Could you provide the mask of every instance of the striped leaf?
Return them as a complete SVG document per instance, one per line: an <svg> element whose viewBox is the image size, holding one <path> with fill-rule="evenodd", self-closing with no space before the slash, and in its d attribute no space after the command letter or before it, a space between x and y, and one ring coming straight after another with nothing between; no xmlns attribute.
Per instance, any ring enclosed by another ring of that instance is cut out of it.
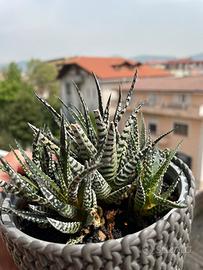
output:
<svg viewBox="0 0 203 270"><path fill-rule="evenodd" d="M144 148L146 144L147 136L147 134L145 122L143 114L141 112L140 117L140 131L139 135L140 133L139 139L140 145L140 149Z"/></svg>
<svg viewBox="0 0 203 270"><path fill-rule="evenodd" d="M107 134L107 127L105 123L104 122L99 110L93 110L96 122L97 135L98 139L97 144L97 149L99 150L103 145L105 141Z"/></svg>
<svg viewBox="0 0 203 270"><path fill-rule="evenodd" d="M103 118L104 113L103 108L102 97L101 92L101 88L98 80L95 74L93 72L93 76L95 81L97 92L98 97L98 101L99 111L102 118Z"/></svg>
<svg viewBox="0 0 203 270"><path fill-rule="evenodd" d="M19 217L26 220L39 224L48 224L47 218L40 214L33 213L28 211L21 210L17 210L13 208L1 208L2 211L7 213L10 214L14 214Z"/></svg>
<svg viewBox="0 0 203 270"><path fill-rule="evenodd" d="M34 137L32 145L32 158L33 162L37 165L36 166L40 168L41 167L40 160L42 148L42 146L41 146L39 138L40 138L41 131L40 130L32 137Z"/></svg>
<svg viewBox="0 0 203 270"><path fill-rule="evenodd" d="M166 157L157 171L153 176L152 180L151 181L151 192L155 192L158 195L160 195L162 189L163 179L164 176L169 166L171 161L175 155L180 144L178 144L178 145L175 149L170 151L168 155Z"/></svg>
<svg viewBox="0 0 203 270"><path fill-rule="evenodd" d="M5 193L11 193L17 195L24 193L21 191L23 190L21 190L17 187L11 184L6 182L6 181L0 179L0 188L2 188Z"/></svg>
<svg viewBox="0 0 203 270"><path fill-rule="evenodd" d="M178 179L174 179L173 183L168 187L166 191L161 194L161 197L165 199L169 198L171 195L175 190L177 186L180 182L180 176L179 174L177 178ZM180 174L183 172L181 170L181 173Z"/></svg>
<svg viewBox="0 0 203 270"><path fill-rule="evenodd" d="M83 108L85 121L86 121L86 125L87 135L91 142L94 143L95 143L96 140L94 132L92 127L91 122L89 115L89 110L86 103L83 98L80 90L76 84L77 83L73 82L74 85L80 100L81 104Z"/></svg>
<svg viewBox="0 0 203 270"><path fill-rule="evenodd" d="M121 118L126 111L130 103L132 96L132 95L134 91L135 84L137 79L137 70L134 75L132 83L128 93L124 104L122 108L122 109L119 110L116 115L116 119L115 123L117 126L117 124L121 119Z"/></svg>
<svg viewBox="0 0 203 270"><path fill-rule="evenodd" d="M51 218L47 218L48 221L54 228L63 233L69 234L73 234L77 232L81 229L82 223L80 222L64 222Z"/></svg>
<svg viewBox="0 0 203 270"><path fill-rule="evenodd" d="M32 172L33 176L34 177L36 182L38 183L38 178L43 179L43 182L55 195L56 193L58 197L64 200L66 200L65 199L60 189L54 181L47 175L36 166L34 162L33 163L22 148L21 145L16 142L16 144L22 155L25 160L25 161L29 167L30 171Z"/></svg>
<svg viewBox="0 0 203 270"><path fill-rule="evenodd" d="M68 198L71 203L77 203L78 201L78 193L79 187L83 179L93 171L95 171L97 169L98 165L97 163L92 165L93 166L89 166L88 162L84 169L79 175L75 176L72 182L70 183L68 191Z"/></svg>
<svg viewBox="0 0 203 270"><path fill-rule="evenodd" d="M70 114L76 123L80 124L80 125L83 129L85 132L86 133L87 133L86 126L86 121L83 115L78 109L77 107L72 104L69 104L68 106L64 103L62 99L58 98L59 100L65 108Z"/></svg>
<svg viewBox="0 0 203 270"><path fill-rule="evenodd" d="M132 186L129 185L125 186L109 194L108 196L105 200L106 203L111 204L111 203L120 204L123 199L126 198L127 194L127 193L130 189L130 187Z"/></svg>
<svg viewBox="0 0 203 270"><path fill-rule="evenodd" d="M49 147L49 148L57 153L59 153L60 150L58 145L54 142L51 139L47 134L45 134L41 131L39 139L41 143ZM39 130L39 129L35 127L35 126L28 123L28 124L35 134L40 131Z"/></svg>
<svg viewBox="0 0 203 270"><path fill-rule="evenodd" d="M108 125L110 112L110 106L111 98L111 94L110 94L108 99L104 113L103 119L105 124Z"/></svg>
<svg viewBox="0 0 203 270"><path fill-rule="evenodd" d="M8 162L0 157L0 160L3 166L3 170L8 173L8 174L10 178L10 184L14 185L15 186L20 189L26 189L31 191L29 192L35 192L37 188L37 186L34 186L32 182L28 179L19 174L14 170L13 169L8 163ZM27 180L29 181L26 181Z"/></svg>
<svg viewBox="0 0 203 270"><path fill-rule="evenodd" d="M133 130L133 125L137 127L137 114L139 111L142 105L141 103L132 113L127 121L123 130L120 136L117 148L119 149L117 150L118 156L118 161L119 167L123 167L121 166L123 165L121 161L122 157L124 160L125 156L126 152L127 152L127 148L129 147L129 142L130 136ZM136 135L135 139L138 139ZM133 149L130 150L133 151ZM139 150L138 148L137 150Z"/></svg>
<svg viewBox="0 0 203 270"><path fill-rule="evenodd" d="M64 203L57 198L53 193L44 186L42 180L41 182L40 179L38 181L40 189L42 193L47 200L52 205L53 209L54 209L62 216L66 218L75 219L79 215L79 211L78 210L75 206L65 203Z"/></svg>
<svg viewBox="0 0 203 270"><path fill-rule="evenodd" d="M154 155L152 145L151 141L148 150L143 159L142 163L141 167L142 165L141 173L140 178L141 176L141 180L143 183L143 185L146 191L150 190L151 185L151 181L153 169Z"/></svg>
<svg viewBox="0 0 203 270"><path fill-rule="evenodd" d="M119 115L122 110L122 98L121 89L121 85L119 85L119 95L117 104L115 112L113 121L115 125L116 127L119 121Z"/></svg>
<svg viewBox="0 0 203 270"><path fill-rule="evenodd" d="M166 136L170 134L175 130L173 129L161 135L156 139L154 140L153 145L154 146L155 145Z"/></svg>
<svg viewBox="0 0 203 270"><path fill-rule="evenodd" d="M69 156L68 161L71 167L72 172L74 177L75 177L79 174L83 172L84 169L84 165L83 165L71 156Z"/></svg>
<svg viewBox="0 0 203 270"><path fill-rule="evenodd" d="M79 148L79 154L81 159L85 160L93 156L98 152L87 136L82 129L78 124L71 124L71 127L74 133L76 141L77 141Z"/></svg>
<svg viewBox="0 0 203 270"><path fill-rule="evenodd" d="M60 126L61 118L60 116L52 106L45 100L35 93L35 94L37 98L47 109L52 115L56 123Z"/></svg>
<svg viewBox="0 0 203 270"><path fill-rule="evenodd" d="M68 137L64 123L64 117L62 116L61 126L60 133L60 151L59 160L60 166L58 166L58 173L63 172L60 174L59 175L60 185L63 191L63 195L64 194L68 194L68 189L69 183L70 185L70 180L72 180L72 175L70 171L69 154L70 156L70 142L68 139ZM69 195L65 195L67 200L67 196Z"/></svg>
<svg viewBox="0 0 203 270"><path fill-rule="evenodd" d="M134 159L129 160L125 165L118 173L115 179L114 184L115 187L120 188L126 185L131 183L137 176L137 171L140 160L143 158L147 149L145 148L136 155L132 158Z"/></svg>
<svg viewBox="0 0 203 270"><path fill-rule="evenodd" d="M32 185L30 185L29 179L26 178L14 171L10 165L4 160L1 157L0 159L4 167L4 169L8 174L10 177L10 181L8 185L6 185L1 182L2 186L5 190L6 192L10 192L16 195L22 195L20 196L27 199L30 201L36 202L40 204L45 205L49 204L49 202L44 198L38 195L32 187Z"/></svg>
<svg viewBox="0 0 203 270"><path fill-rule="evenodd" d="M153 201L155 204L162 205L160 204L164 205L169 208L184 208L187 206L184 204L182 204L178 202L174 202L169 200L157 195L154 192L152 195Z"/></svg>
<svg viewBox="0 0 203 270"><path fill-rule="evenodd" d="M144 208L146 201L146 196L144 188L142 182L140 178L138 178L137 187L136 192L134 198L134 209L137 211L139 211Z"/></svg>
<svg viewBox="0 0 203 270"><path fill-rule="evenodd" d="M101 174L97 171L95 171L94 178L93 177L92 187L94 190L98 199L103 200L105 200L107 198L111 191L111 188L109 184L108 183Z"/></svg>
<svg viewBox="0 0 203 270"><path fill-rule="evenodd" d="M26 163L22 161L22 160L13 148L11 147L13 153L16 158L21 166L26 176L27 177L24 177L20 175L18 176L21 178L23 178L22 182L24 181L28 183L29 184L29 188L34 191L37 191L38 189L38 188L35 182L34 181L34 177L33 179L32 174L29 169L26 165ZM8 170L10 169L8 168L7 168Z"/></svg>
<svg viewBox="0 0 203 270"><path fill-rule="evenodd" d="M168 209L172 209L167 206L167 205L162 204L159 204L155 205L152 207L148 209L142 209L142 213L141 211L142 216L146 216L151 217L149 216L156 217L164 213L164 212L170 210Z"/></svg>
<svg viewBox="0 0 203 270"><path fill-rule="evenodd" d="M36 205L29 204L28 206L31 211L37 214L44 215L46 216L48 213L48 208L45 207L41 205L40 206Z"/></svg>
<svg viewBox="0 0 203 270"><path fill-rule="evenodd" d="M92 191L92 179L93 175L90 175L90 176L86 178L88 179L83 179L85 180L85 184L83 192L83 196L81 197L83 197L82 208L85 210L89 210L94 207L97 206L97 202L94 200L96 199L95 194L93 189Z"/></svg>
<svg viewBox="0 0 203 270"><path fill-rule="evenodd" d="M108 183L111 183L114 179L116 175L117 169L117 159L116 140L116 134L115 127L113 122L111 122L109 127L107 136L106 143L104 147L104 152L101 161L101 166L99 170L99 171Z"/></svg>

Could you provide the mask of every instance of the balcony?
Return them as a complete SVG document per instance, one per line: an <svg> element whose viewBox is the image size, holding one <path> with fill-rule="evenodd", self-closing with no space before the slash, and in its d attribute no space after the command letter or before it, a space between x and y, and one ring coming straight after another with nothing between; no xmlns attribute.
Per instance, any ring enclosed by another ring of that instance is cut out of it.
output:
<svg viewBox="0 0 203 270"><path fill-rule="evenodd" d="M147 114L155 115L172 116L184 118L189 119L199 119L203 118L203 104L202 106L192 105L188 105L171 103L167 104L166 103L162 103L160 104L156 104L152 105L146 104L143 106L143 112Z"/></svg>

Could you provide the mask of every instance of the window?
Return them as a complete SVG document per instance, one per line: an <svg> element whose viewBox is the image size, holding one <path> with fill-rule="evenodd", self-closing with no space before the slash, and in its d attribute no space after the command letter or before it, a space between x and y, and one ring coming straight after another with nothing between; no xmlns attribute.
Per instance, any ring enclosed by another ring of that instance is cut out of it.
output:
<svg viewBox="0 0 203 270"><path fill-rule="evenodd" d="M157 132L157 124L155 123L149 123L148 126L148 128L151 134L156 134Z"/></svg>
<svg viewBox="0 0 203 270"><path fill-rule="evenodd" d="M155 106L157 102L157 98L156 94L153 93L149 95L147 104L150 106Z"/></svg>
<svg viewBox="0 0 203 270"><path fill-rule="evenodd" d="M190 103L190 96L187 94L177 94L179 95L175 95L174 98L174 105L184 107L188 106Z"/></svg>
<svg viewBox="0 0 203 270"><path fill-rule="evenodd" d="M179 123L174 123L174 133L178 135L180 135L187 136L188 134L188 126L187 124Z"/></svg>

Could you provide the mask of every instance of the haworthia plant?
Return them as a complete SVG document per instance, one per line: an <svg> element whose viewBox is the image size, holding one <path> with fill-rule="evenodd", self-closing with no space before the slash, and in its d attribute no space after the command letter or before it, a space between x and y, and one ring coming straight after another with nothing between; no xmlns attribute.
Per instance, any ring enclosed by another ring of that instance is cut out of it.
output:
<svg viewBox="0 0 203 270"><path fill-rule="evenodd" d="M110 110L111 94L104 109L101 90L97 77L93 74L98 96L98 108L91 113L76 84L75 88L81 102L82 112L72 105L68 106L62 102L72 116L74 122L70 123L65 117L57 112L42 98L37 97L53 116L60 128L60 139L54 138L47 128L38 128L29 124L33 132L33 138L32 161L18 143L16 144L24 160L23 162L14 150L14 153L25 171L23 176L16 172L12 168L3 158L1 168L10 175L10 182L6 183L0 179L0 186L5 192L14 194L24 199L27 204L26 211L12 208L1 208L1 211L14 214L26 220L52 227L61 232L70 235L69 243L79 243L90 226L99 227L103 225L105 221L102 209L102 205L121 205L123 200L127 200L131 210L130 215L151 215L175 207L185 207L181 203L170 200L171 196L177 187L178 179L171 183L164 189L164 178L177 149L170 151L162 151L157 147L157 143L172 131L167 132L153 141L146 128L144 118L140 112L142 104L138 105L132 112L124 125L123 130L119 131L119 124L127 110L133 95L137 74L136 72L125 101L122 101L121 89L119 89L119 96L115 112L111 119Z"/></svg>

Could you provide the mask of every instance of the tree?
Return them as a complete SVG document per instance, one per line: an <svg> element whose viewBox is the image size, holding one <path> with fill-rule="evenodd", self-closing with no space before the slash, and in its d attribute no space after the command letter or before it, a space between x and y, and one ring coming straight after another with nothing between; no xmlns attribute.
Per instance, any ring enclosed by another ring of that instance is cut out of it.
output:
<svg viewBox="0 0 203 270"><path fill-rule="evenodd" d="M36 59L33 59L28 62L27 69L27 74L28 80L33 86L37 92L43 96L44 95L48 97L52 95L57 93L58 89L58 84L56 80L57 76L57 71L56 67L52 64L47 63Z"/></svg>
<svg viewBox="0 0 203 270"><path fill-rule="evenodd" d="M41 96L46 99L53 108L58 111L60 110L61 105L57 97L59 96L59 84L57 80L57 73L58 73L57 69L55 65L49 63L43 62L37 59L32 59L28 62L27 67L27 72L26 74L28 82L33 86L35 92L36 92ZM44 117L45 122L49 125L55 136L56 134L57 136L57 127L55 122L51 119L49 114L45 113L44 114L45 119Z"/></svg>
<svg viewBox="0 0 203 270"><path fill-rule="evenodd" d="M14 100L17 94L20 89L22 81L21 74L21 72L17 65L15 63L11 63L3 72L3 76L5 79L0 82L0 102L2 103L1 106L5 103L4 102L10 101Z"/></svg>
<svg viewBox="0 0 203 270"><path fill-rule="evenodd" d="M49 114L44 108L42 104L36 99L34 93L34 89L36 88L37 84L44 88L57 92L56 84L53 79L54 73L49 77L45 68L41 69L41 64L39 65L39 71L36 64L35 68L32 74L33 79L36 75L35 86L33 81L30 81L29 76L25 79L23 78L19 69L15 63L11 63L8 67L4 72L4 80L0 82L0 148L4 149L8 149L9 145L10 144L14 145L16 139L21 143L23 147L29 147L31 143L32 139L32 133L27 124L29 122L41 128L45 122L52 130L56 134L58 130L53 120ZM49 97L49 102L57 109L59 109L59 102L56 102L57 98L51 94ZM42 76L44 79L40 79L40 69L42 72ZM37 78L39 78L39 82L38 83ZM47 77L47 82L45 79Z"/></svg>

